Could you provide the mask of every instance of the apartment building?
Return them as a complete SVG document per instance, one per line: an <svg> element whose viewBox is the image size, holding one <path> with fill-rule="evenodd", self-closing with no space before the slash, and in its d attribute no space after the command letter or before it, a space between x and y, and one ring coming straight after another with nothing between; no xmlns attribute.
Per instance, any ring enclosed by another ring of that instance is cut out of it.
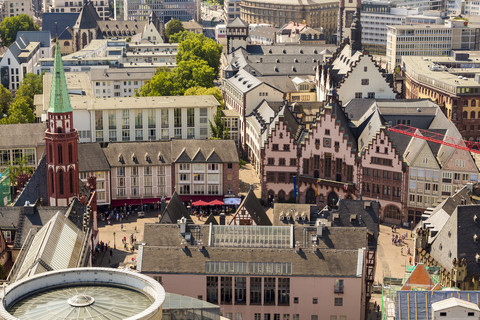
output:
<svg viewBox="0 0 480 320"><path fill-rule="evenodd" d="M163 224L145 224L145 244L139 250L138 271L160 281L167 291L198 298L221 306L225 317L230 319L323 319L327 314L329 319L365 319L366 288L364 281L367 268L364 260L367 243L367 228L319 227L318 229L300 225L263 226L247 225L193 225L182 222L180 230L177 225ZM349 238L348 242L343 241L344 236Z"/></svg>
<svg viewBox="0 0 480 320"><path fill-rule="evenodd" d="M97 98L124 97L129 97L134 95L145 83L147 81L151 80L155 74L156 68L111 68L107 69L92 69L88 72L88 76L94 97ZM77 73L67 73L67 78L74 77Z"/></svg>
<svg viewBox="0 0 480 320"><path fill-rule="evenodd" d="M240 18L241 14L241 1L239 0L228 0L224 1L224 12L225 22L227 23L232 21L236 19L237 17Z"/></svg>
<svg viewBox="0 0 480 320"><path fill-rule="evenodd" d="M328 41L332 35L336 33L337 25L337 20L339 5L338 1L324 0L316 0L307 2L284 1L280 3L274 0L245 0L240 3L241 11L240 18L248 24L266 23L278 27L282 26L290 22L305 23L312 28L324 28L325 37Z"/></svg>
<svg viewBox="0 0 480 320"><path fill-rule="evenodd" d="M480 28L473 26L469 26L468 21L462 18L453 18L445 23L445 25L423 25L387 26L387 47L386 51L387 69L392 70L399 65L403 56L420 56L424 57L435 56L450 56L453 50L479 50L480 44L477 39L480 32Z"/></svg>
<svg viewBox="0 0 480 320"><path fill-rule="evenodd" d="M50 0L50 4L49 4L48 8L44 8L44 12L67 13L73 13L80 12L84 6L84 2L75 0L76 1L62 0ZM109 3L107 0L91 0L99 17L103 20L107 20L110 16Z"/></svg>
<svg viewBox="0 0 480 320"><path fill-rule="evenodd" d="M34 13L32 3L32 1L18 0L5 0L1 3L0 12L0 16L2 20L7 17L13 17L17 16L21 14L25 14L31 17L33 17Z"/></svg>
<svg viewBox="0 0 480 320"><path fill-rule="evenodd" d="M172 140L163 142L149 142L111 143L103 150L111 168L111 178L112 206L122 206L126 203L136 205L160 202L162 197L169 197L175 190L183 201L187 201L223 199L224 194L238 194L238 181L239 159L233 141L205 140Z"/></svg>
<svg viewBox="0 0 480 320"><path fill-rule="evenodd" d="M452 57L403 57L401 65L403 74L405 77L405 97L409 99L429 98L440 106L447 118L455 124L463 139L471 141L480 141L480 136L478 122L480 115L478 111L478 107L480 103L480 85L477 73L480 67L476 60L478 55L474 52L468 53L463 53L459 52Z"/></svg>
<svg viewBox="0 0 480 320"><path fill-rule="evenodd" d="M222 89L224 97L225 105L227 109L235 110L238 114L240 122L240 147L246 151L246 116L251 113L254 108L259 105L262 100L274 101L279 102L283 101L284 96L283 92L266 83L259 80L245 70L240 70L236 75L228 79L223 79L223 84Z"/></svg>
<svg viewBox="0 0 480 320"><path fill-rule="evenodd" d="M35 31L33 32L18 32L16 41L10 45L0 60L1 84L12 92L15 92L26 74L34 72L34 68L38 61L43 58L52 57L52 49L51 40L49 32L41 31Z"/></svg>

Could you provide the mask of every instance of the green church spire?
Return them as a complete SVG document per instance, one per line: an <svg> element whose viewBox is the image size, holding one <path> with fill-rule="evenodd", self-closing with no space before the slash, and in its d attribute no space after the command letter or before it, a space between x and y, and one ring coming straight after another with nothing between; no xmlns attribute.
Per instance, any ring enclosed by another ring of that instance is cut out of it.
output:
<svg viewBox="0 0 480 320"><path fill-rule="evenodd" d="M54 65L51 86L48 113L61 113L72 112L73 110L70 102L63 64L61 56L59 42L57 37L56 43Z"/></svg>

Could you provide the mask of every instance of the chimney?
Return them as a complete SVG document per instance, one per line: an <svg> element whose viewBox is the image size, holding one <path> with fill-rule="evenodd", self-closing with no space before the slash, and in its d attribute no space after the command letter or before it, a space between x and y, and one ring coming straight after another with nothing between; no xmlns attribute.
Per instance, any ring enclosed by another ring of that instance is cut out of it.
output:
<svg viewBox="0 0 480 320"><path fill-rule="evenodd" d="M226 217L224 212L223 211L220 215L220 220L219 218L220 222L220 225L225 225L226 223L225 224L226 220Z"/></svg>

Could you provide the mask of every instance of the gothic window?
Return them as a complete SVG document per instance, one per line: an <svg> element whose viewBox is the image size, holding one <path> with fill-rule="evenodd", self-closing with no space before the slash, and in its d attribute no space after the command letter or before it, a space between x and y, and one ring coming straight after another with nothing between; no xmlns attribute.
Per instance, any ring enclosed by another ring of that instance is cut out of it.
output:
<svg viewBox="0 0 480 320"><path fill-rule="evenodd" d="M72 144L69 144L68 147L68 153L69 159L69 163L72 163L73 161L73 152L72 148L73 150Z"/></svg>
<svg viewBox="0 0 480 320"><path fill-rule="evenodd" d="M73 192L73 171L71 170L69 170L69 182L70 194L73 194L74 190Z"/></svg>
<svg viewBox="0 0 480 320"><path fill-rule="evenodd" d="M59 192L62 196L64 193L64 175L62 170L59 170L58 177L59 175Z"/></svg>
<svg viewBox="0 0 480 320"><path fill-rule="evenodd" d="M53 170L50 170L50 177L51 191L52 195L54 192L54 177Z"/></svg>

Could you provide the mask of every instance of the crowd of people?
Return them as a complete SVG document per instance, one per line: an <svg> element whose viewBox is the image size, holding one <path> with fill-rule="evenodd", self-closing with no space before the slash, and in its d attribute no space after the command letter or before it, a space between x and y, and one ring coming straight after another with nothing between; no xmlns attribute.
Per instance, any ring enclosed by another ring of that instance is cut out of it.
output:
<svg viewBox="0 0 480 320"><path fill-rule="evenodd" d="M403 257L404 253L404 247L402 246L407 245L406 247L405 254L410 257L409 258L409 264L412 265L412 253L410 248L407 244L406 240L408 237L408 231L405 232L405 234L401 234L397 233L397 227L398 226L394 225L391 227L392 233L392 244L396 246L400 246L401 248L400 252ZM413 237L413 233L411 233L409 237Z"/></svg>

